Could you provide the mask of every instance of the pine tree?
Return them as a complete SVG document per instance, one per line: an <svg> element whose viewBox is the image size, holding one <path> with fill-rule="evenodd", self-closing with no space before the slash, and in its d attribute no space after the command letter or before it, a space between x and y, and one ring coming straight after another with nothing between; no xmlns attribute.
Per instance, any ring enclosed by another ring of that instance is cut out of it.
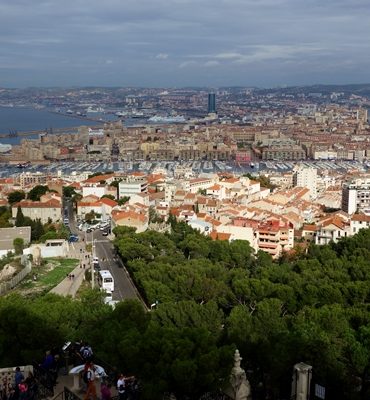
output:
<svg viewBox="0 0 370 400"><path fill-rule="evenodd" d="M36 219L33 223L31 229L31 239L34 241L38 241L43 234L45 233L44 228L42 224L40 219Z"/></svg>
<svg viewBox="0 0 370 400"><path fill-rule="evenodd" d="M15 222L15 226L18 227L24 226L24 216L22 210L20 206L18 206L17 211L16 219Z"/></svg>

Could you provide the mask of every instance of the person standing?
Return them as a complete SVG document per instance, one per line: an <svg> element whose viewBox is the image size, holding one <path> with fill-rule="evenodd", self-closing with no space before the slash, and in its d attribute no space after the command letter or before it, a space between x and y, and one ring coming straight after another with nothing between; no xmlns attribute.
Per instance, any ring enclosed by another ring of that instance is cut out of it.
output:
<svg viewBox="0 0 370 400"><path fill-rule="evenodd" d="M119 396L119 400L124 400L126 399L125 382L125 378L123 374L121 373L118 378L117 385L117 389Z"/></svg>
<svg viewBox="0 0 370 400"><path fill-rule="evenodd" d="M15 386L14 384L15 390L15 398L18 398L19 396L19 386L22 382L24 380L24 376L20 370L20 369L19 365L15 370L15 378L14 376L15 382Z"/></svg>
<svg viewBox="0 0 370 400"><path fill-rule="evenodd" d="M91 396L93 400L97 399L96 387L95 380L95 366L91 363L90 362L87 370L86 373L87 386L87 390L86 393L84 397L84 400L88 400Z"/></svg>
<svg viewBox="0 0 370 400"><path fill-rule="evenodd" d="M101 385L101 400L111 400L111 384L107 383L108 382L103 381Z"/></svg>
<svg viewBox="0 0 370 400"><path fill-rule="evenodd" d="M124 376L122 373L119 376L117 383L117 388L119 396L119 400L126 400L128 395L128 391L127 382L128 381L134 378L133 376L129 377Z"/></svg>

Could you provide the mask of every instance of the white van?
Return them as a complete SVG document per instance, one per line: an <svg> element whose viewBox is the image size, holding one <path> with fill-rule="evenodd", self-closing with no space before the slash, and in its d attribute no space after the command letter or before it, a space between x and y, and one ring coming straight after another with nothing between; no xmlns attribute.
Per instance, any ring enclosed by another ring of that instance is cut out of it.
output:
<svg viewBox="0 0 370 400"><path fill-rule="evenodd" d="M98 276L98 280L100 287L102 291L113 292L114 290L114 280L112 275L109 270L100 270Z"/></svg>

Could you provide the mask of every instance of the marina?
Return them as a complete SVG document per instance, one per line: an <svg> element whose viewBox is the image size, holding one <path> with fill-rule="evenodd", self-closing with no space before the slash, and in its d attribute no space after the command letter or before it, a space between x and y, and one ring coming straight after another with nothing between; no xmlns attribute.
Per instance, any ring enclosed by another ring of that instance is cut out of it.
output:
<svg viewBox="0 0 370 400"><path fill-rule="evenodd" d="M15 176L23 172L38 172L62 177L68 175L86 173L91 174L99 172L141 172L146 174L164 172L170 177L174 176L177 168L181 167L196 176L200 174L225 172L239 174L245 173L271 175L278 173L291 172L296 165L302 165L315 168L322 172L343 174L351 172L355 170L359 172L367 172L370 168L370 163L366 161L362 163L358 161L317 161L287 162L261 161L243 165L229 162L217 161L149 161L131 162L127 161L99 162L55 162L48 164L20 164L12 165L4 163L0 165L0 177Z"/></svg>

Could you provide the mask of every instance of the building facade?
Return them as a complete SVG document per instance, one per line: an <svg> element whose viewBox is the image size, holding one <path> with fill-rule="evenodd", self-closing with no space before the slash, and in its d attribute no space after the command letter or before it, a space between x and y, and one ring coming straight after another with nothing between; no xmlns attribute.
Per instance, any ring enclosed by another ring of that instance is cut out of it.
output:
<svg viewBox="0 0 370 400"><path fill-rule="evenodd" d="M356 178L351 181L344 184L342 191L342 210L349 214L353 214L356 212L362 213L370 216L370 177L365 177L363 178Z"/></svg>

